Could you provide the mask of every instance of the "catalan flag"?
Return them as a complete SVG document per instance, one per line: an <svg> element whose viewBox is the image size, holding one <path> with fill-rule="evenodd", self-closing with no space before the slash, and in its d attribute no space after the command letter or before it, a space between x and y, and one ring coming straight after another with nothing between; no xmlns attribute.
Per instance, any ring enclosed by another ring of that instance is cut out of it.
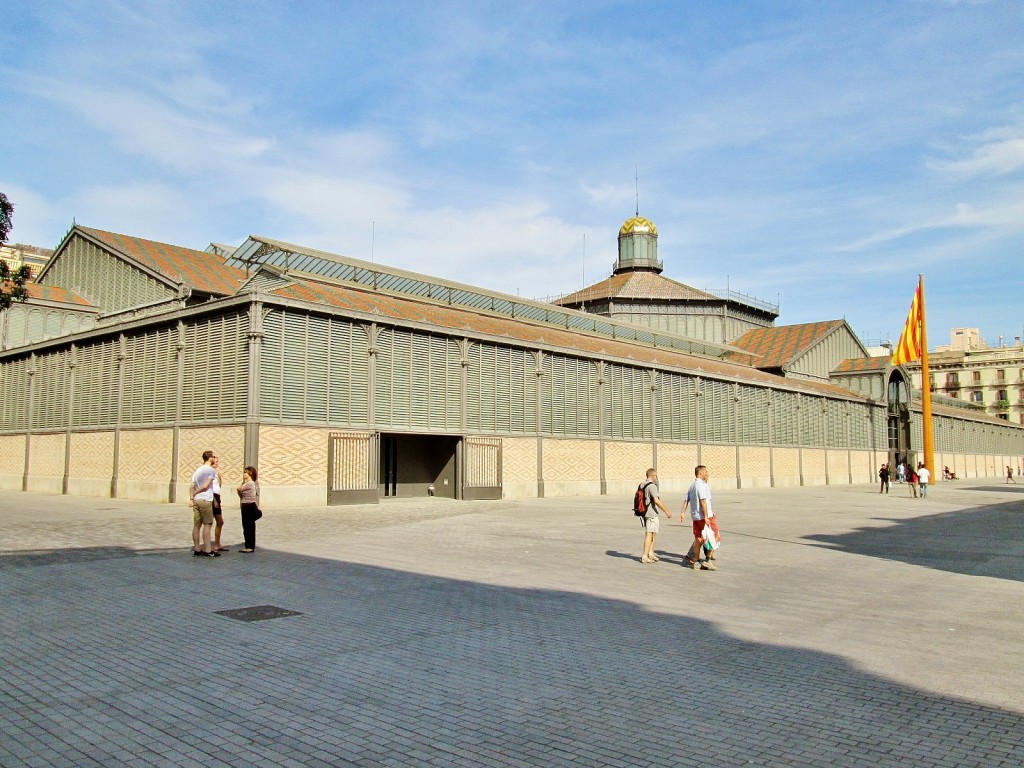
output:
<svg viewBox="0 0 1024 768"><path fill-rule="evenodd" d="M921 359L923 352L922 340L923 336L923 319L924 315L923 296L923 285L919 281L906 323L898 343L892 356L892 365L899 365Z"/></svg>

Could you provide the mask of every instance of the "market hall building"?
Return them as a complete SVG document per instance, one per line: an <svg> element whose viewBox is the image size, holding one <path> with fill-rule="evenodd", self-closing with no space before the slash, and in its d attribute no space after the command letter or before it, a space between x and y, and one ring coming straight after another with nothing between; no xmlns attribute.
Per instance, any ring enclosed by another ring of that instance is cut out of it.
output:
<svg viewBox="0 0 1024 768"><path fill-rule="evenodd" d="M229 487L245 464L258 465L265 503L276 507L371 502L386 498L432 495L463 499L612 494L628 497L647 466L657 466L664 490L681 491L690 483L695 463L708 464L720 486L757 487L872 482L882 461L919 457L922 416L906 370L867 355L844 321L775 328L765 306L712 307L726 323L693 321L693 313L660 296L660 310L720 333L740 333L730 344L664 329L662 319L643 325L599 313L527 300L255 236L236 248L189 249L74 225L40 273L29 300L0 314L0 488L181 502L203 449L216 448ZM1024 455L1024 429L966 409L937 405L934 420L936 462L963 477L996 476Z"/></svg>

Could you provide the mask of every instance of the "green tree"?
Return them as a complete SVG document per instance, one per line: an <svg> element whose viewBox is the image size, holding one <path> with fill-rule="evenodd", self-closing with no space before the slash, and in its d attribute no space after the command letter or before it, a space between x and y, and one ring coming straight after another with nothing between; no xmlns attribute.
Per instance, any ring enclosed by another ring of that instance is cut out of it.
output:
<svg viewBox="0 0 1024 768"><path fill-rule="evenodd" d="M16 268L12 268L0 258L0 311L7 309L13 301L25 301L27 297L25 285L30 276L30 268L26 265ZM0 245L6 244L11 227L14 207L5 194L0 191Z"/></svg>

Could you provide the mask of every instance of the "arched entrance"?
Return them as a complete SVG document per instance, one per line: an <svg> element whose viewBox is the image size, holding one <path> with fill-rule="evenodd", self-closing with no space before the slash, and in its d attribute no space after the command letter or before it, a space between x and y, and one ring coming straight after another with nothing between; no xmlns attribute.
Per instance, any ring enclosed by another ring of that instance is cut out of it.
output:
<svg viewBox="0 0 1024 768"><path fill-rule="evenodd" d="M909 388L906 380L898 370L893 370L888 379L887 392L887 417L888 461L892 467L906 461L913 463L911 439L910 402Z"/></svg>

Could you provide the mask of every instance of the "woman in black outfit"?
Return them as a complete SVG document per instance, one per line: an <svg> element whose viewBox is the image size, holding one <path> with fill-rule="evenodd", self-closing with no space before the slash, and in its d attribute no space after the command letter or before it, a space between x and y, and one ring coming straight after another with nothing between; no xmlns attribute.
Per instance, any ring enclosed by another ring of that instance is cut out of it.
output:
<svg viewBox="0 0 1024 768"><path fill-rule="evenodd" d="M256 534L256 522L262 515L259 505L260 492L258 480L258 473L255 467L245 466L242 483L237 489L241 504L241 513L244 542L244 548L239 551L245 553L251 553L255 550Z"/></svg>

